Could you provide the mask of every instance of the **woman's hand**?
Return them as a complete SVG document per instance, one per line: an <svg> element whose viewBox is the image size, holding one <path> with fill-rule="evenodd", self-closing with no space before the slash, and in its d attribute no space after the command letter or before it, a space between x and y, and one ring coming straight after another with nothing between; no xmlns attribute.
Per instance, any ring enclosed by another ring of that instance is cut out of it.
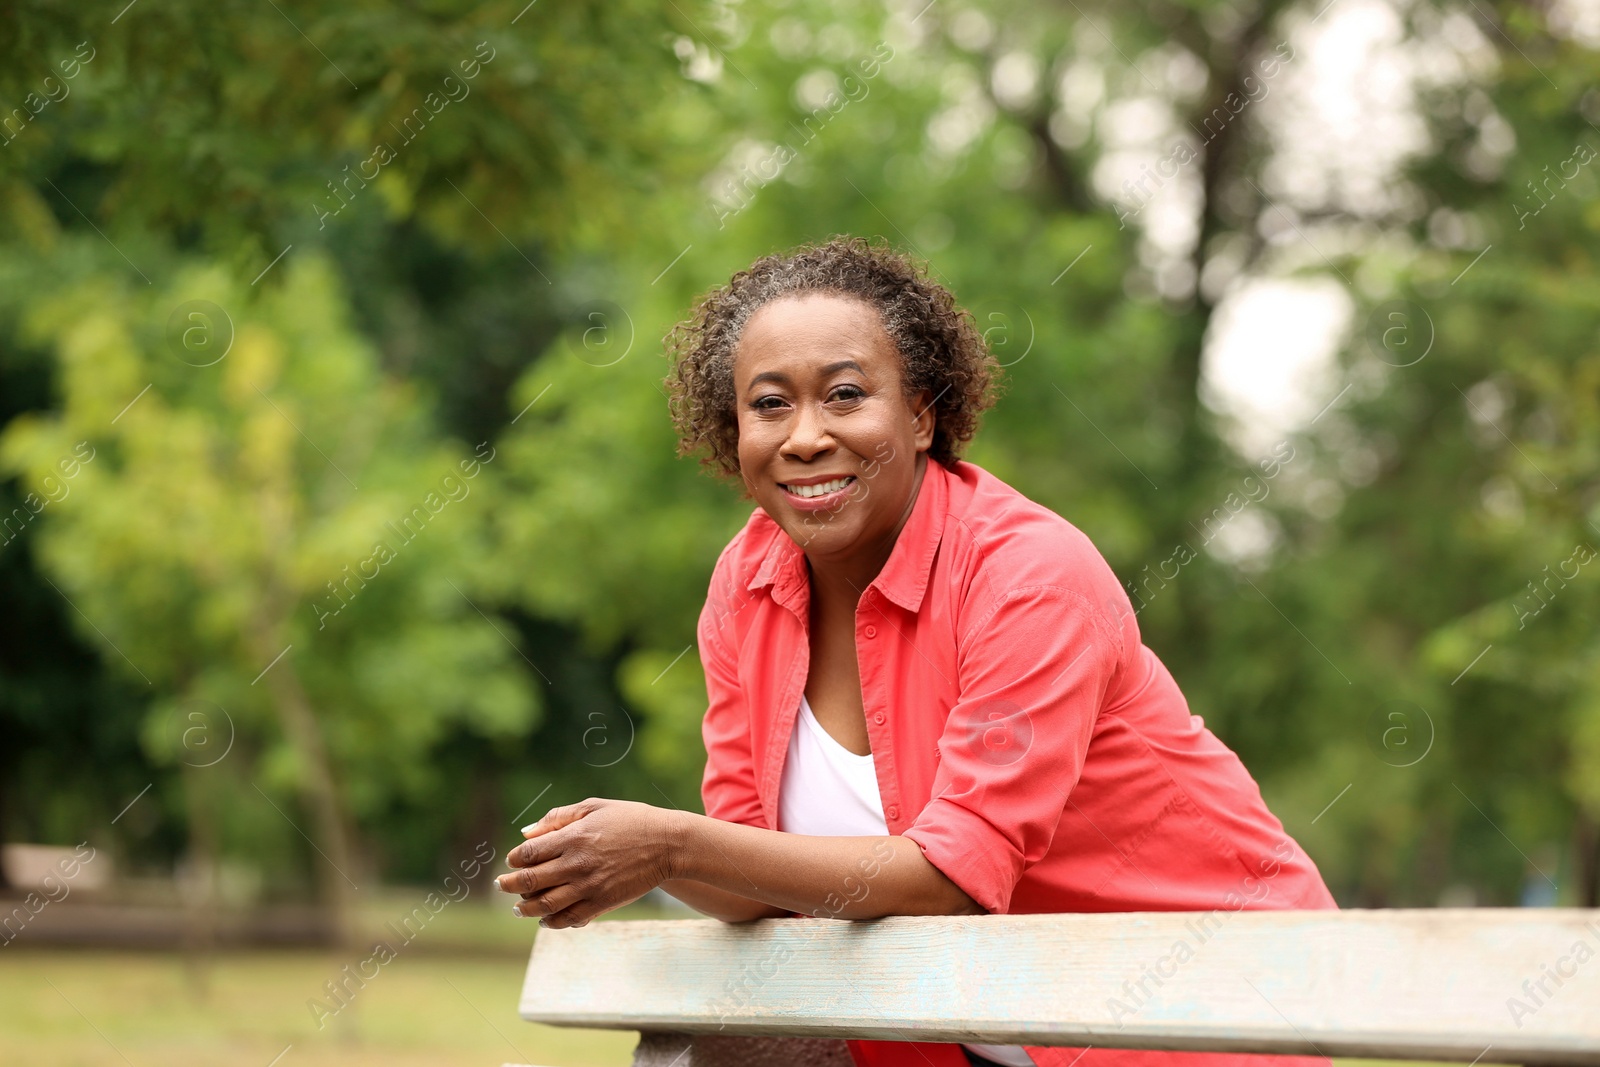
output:
<svg viewBox="0 0 1600 1067"><path fill-rule="evenodd" d="M496 878L499 890L523 897L513 908L521 916L541 916L541 925L558 928L581 926L599 915L632 902L675 875L682 834L681 814L641 803L595 798L554 809L523 831L528 839L507 854L507 864L516 870Z"/></svg>
<svg viewBox="0 0 1600 1067"><path fill-rule="evenodd" d="M595 917L633 901L665 882L673 894L719 919L738 921L794 913L848 919L866 919L892 915L982 914L986 911L928 860L915 841L902 837L824 837L790 834L637 803L604 799L592 799L552 810L523 832L529 839L509 852L506 863L516 870L497 879L498 889L524 898L514 909L520 915L541 917L544 927L580 927Z"/></svg>

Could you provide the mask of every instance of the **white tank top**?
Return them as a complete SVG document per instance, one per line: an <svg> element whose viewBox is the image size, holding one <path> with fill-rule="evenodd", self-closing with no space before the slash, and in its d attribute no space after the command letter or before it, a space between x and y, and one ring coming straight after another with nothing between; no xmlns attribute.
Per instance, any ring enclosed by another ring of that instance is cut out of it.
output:
<svg viewBox="0 0 1600 1067"><path fill-rule="evenodd" d="M872 754L853 754L824 730L803 694L791 737L781 779L779 803L779 829L784 832L815 836L890 836L883 813ZM1034 1063L1021 1046L966 1044L973 1052L1008 1067L1034 1067Z"/></svg>

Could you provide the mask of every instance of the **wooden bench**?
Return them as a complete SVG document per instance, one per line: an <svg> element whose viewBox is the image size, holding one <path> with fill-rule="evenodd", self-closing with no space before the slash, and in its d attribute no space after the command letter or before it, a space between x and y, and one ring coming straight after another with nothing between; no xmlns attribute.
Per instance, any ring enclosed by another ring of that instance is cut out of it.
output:
<svg viewBox="0 0 1600 1067"><path fill-rule="evenodd" d="M1442 909L1323 912L1265 911L896 918L864 922L793 918L732 925L709 920L598 923L582 929L539 931L519 1004L523 1019L554 1025L642 1031L634 1067L720 1067L737 1064L850 1065L842 1038L1301 1054L1502 1063L1600 1065L1600 909Z"/></svg>

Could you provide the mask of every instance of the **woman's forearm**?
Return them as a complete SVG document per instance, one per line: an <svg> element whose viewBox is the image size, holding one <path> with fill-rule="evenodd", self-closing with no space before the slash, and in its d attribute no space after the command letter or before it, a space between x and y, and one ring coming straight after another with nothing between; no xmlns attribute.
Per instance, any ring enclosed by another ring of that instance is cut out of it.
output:
<svg viewBox="0 0 1600 1067"><path fill-rule="evenodd" d="M833 918L862 919L896 915L983 914L984 910L927 859L915 842L903 837L820 837L783 833L681 812L682 820L669 892L712 916L737 922L787 911ZM722 894L703 894L683 886L687 896L676 891L680 882L700 883ZM769 910L749 907L750 902L766 905Z"/></svg>
<svg viewBox="0 0 1600 1067"><path fill-rule="evenodd" d="M704 883L680 879L663 882L660 889L705 915L730 923L744 922L764 918L777 918L789 916L792 912Z"/></svg>

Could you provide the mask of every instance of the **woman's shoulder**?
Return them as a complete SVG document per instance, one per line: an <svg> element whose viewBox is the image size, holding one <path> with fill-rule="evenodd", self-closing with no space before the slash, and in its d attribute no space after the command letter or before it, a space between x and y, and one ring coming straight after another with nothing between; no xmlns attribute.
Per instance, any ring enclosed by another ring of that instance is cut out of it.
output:
<svg viewBox="0 0 1600 1067"><path fill-rule="evenodd" d="M1087 534L1061 514L1034 500L985 469L967 461L958 461L950 470L950 498L945 531L955 555L969 572L981 575L1004 588L1053 585L1095 594L1096 603L1120 597L1125 604L1127 598L1107 561Z"/></svg>
<svg viewBox="0 0 1600 1067"><path fill-rule="evenodd" d="M950 495L942 553L945 578L959 614L980 622L1008 603L1018 601L1082 614L1110 643L1118 659L1124 660L1143 643L1130 599L1115 573L1088 535L1062 515L1030 498L995 475L971 463L960 461L950 471ZM1055 617L1048 609L1029 613L1043 620Z"/></svg>

